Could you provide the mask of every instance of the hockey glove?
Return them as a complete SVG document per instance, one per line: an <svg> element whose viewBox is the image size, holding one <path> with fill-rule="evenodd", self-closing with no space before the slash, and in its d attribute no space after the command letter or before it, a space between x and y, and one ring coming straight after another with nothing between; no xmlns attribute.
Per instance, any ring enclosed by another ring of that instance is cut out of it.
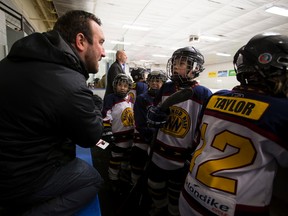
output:
<svg viewBox="0 0 288 216"><path fill-rule="evenodd" d="M167 112L162 111L160 108L161 107L151 106L149 108L148 106L147 119L147 123L148 127L158 128L162 128L165 124L167 121L169 113L169 108Z"/></svg>

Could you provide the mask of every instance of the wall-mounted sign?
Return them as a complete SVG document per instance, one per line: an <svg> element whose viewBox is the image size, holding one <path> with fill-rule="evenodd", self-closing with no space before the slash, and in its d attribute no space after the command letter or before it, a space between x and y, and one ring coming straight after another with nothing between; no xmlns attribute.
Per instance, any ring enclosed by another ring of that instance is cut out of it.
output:
<svg viewBox="0 0 288 216"><path fill-rule="evenodd" d="M222 70L224 71L218 71L218 77L227 77L228 71L226 70Z"/></svg>
<svg viewBox="0 0 288 216"><path fill-rule="evenodd" d="M217 71L214 71L208 72L208 76L209 78L224 77L232 76L236 76L236 73L234 69L230 69L232 70L220 70L216 72Z"/></svg>
<svg viewBox="0 0 288 216"><path fill-rule="evenodd" d="M213 72L208 72L208 77L211 78L217 77L217 72L215 72L211 71Z"/></svg>
<svg viewBox="0 0 288 216"><path fill-rule="evenodd" d="M229 70L228 75L229 76L236 76L236 74L235 70Z"/></svg>

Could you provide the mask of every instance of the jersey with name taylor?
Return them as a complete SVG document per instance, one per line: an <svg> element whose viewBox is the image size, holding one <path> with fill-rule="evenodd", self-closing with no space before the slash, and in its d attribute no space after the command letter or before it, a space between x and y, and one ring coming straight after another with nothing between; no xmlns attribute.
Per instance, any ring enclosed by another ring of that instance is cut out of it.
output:
<svg viewBox="0 0 288 216"><path fill-rule="evenodd" d="M286 167L288 166L288 148L287 133L288 117L287 113L288 107L288 102L287 98L279 98L247 92L222 90L213 95L208 102L200 127L200 134L199 144L193 156L190 167L190 172L187 177L181 199L184 197L191 207L198 204L217 215L224 215L228 216L232 215L236 212L249 209L253 212L265 212L268 208L271 197L274 176L277 169L277 163ZM186 212L188 215L192 213L192 207L190 212Z"/></svg>

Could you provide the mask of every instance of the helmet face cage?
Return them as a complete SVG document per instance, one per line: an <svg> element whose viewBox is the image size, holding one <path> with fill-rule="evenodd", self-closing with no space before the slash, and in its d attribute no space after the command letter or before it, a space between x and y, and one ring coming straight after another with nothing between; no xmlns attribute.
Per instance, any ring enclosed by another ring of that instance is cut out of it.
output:
<svg viewBox="0 0 288 216"><path fill-rule="evenodd" d="M142 79L145 79L145 74L146 70L143 68L139 67L135 67L135 68L130 69L131 76L134 82L137 82Z"/></svg>
<svg viewBox="0 0 288 216"><path fill-rule="evenodd" d="M132 81L127 75L123 74L118 74L114 79L112 85L113 85L113 89L115 94L121 97L125 97L128 93L130 90L132 86ZM118 92L117 90L117 86L119 83L123 83L128 84L128 88L127 92Z"/></svg>
<svg viewBox="0 0 288 216"><path fill-rule="evenodd" d="M198 77L200 73L204 70L203 66L204 62L204 58L200 52L196 49L193 47L186 47L177 50L173 53L172 57L168 60L167 65L167 73L169 77L172 81L177 82L181 85L181 84L185 84L192 81L194 78ZM182 64L186 64L186 71L185 75L181 75L176 72L175 70L175 66L177 65L181 65Z"/></svg>
<svg viewBox="0 0 288 216"><path fill-rule="evenodd" d="M272 94L277 95L284 95L288 97L287 81L288 77L288 73L287 69L288 65L288 36L272 35L256 35L246 45L239 49L237 53L235 54L233 62L237 77L237 79L242 85L249 84L257 85L269 90Z"/></svg>

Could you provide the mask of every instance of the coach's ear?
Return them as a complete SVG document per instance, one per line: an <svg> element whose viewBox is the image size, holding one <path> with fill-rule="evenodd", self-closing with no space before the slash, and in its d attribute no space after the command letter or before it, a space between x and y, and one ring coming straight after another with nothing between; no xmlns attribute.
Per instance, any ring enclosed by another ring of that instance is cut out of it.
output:
<svg viewBox="0 0 288 216"><path fill-rule="evenodd" d="M86 50L87 46L88 46L88 42L86 38L83 33L79 33L76 35L75 44L76 45L74 45L78 52L84 52L82 51Z"/></svg>

